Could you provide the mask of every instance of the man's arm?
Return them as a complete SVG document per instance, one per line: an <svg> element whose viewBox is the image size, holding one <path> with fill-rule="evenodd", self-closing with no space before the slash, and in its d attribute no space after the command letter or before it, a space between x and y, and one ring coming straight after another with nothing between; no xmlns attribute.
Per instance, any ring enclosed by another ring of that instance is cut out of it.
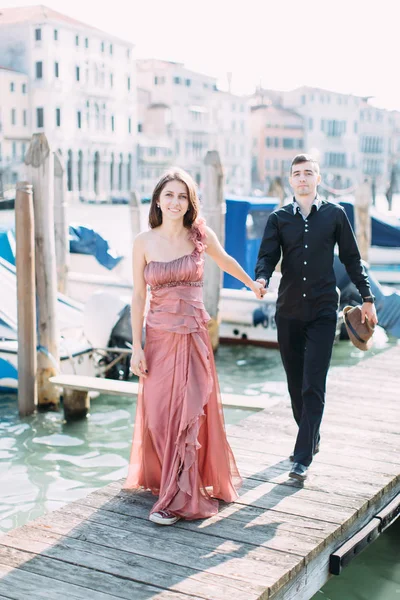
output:
<svg viewBox="0 0 400 600"><path fill-rule="evenodd" d="M367 275L361 261L361 257L353 230L352 229L350 223L344 210L340 208L338 218L336 234L336 239L339 249L339 257L341 261L345 266L347 272L351 280L358 290L362 298L371 296L371 291Z"/></svg>
<svg viewBox="0 0 400 600"><path fill-rule="evenodd" d="M264 232L259 251L255 271L255 275L257 280L263 279L266 282L264 287L268 287L270 279L281 256L281 248L278 229L277 217L275 213L271 213L268 219Z"/></svg>
<svg viewBox="0 0 400 600"><path fill-rule="evenodd" d="M369 281L361 260L361 256L358 247L355 236L345 212L342 208L339 212L336 235L336 239L339 249L339 258L344 265L351 280L357 288L363 300L362 309L362 323L366 316L373 325L378 323L374 302L369 301L372 297Z"/></svg>

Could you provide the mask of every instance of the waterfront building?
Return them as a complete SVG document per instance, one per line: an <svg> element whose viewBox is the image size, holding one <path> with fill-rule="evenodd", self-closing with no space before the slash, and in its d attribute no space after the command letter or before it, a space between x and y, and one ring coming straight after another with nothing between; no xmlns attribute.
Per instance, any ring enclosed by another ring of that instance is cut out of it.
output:
<svg viewBox="0 0 400 600"><path fill-rule="evenodd" d="M360 120L360 108L365 102L361 97L338 93L324 89L304 86L281 94L284 107L293 109L304 118L304 150L313 155L320 161L323 181L327 186L337 189L343 189L357 184L362 175L362 161L360 153L360 134L359 130Z"/></svg>
<svg viewBox="0 0 400 600"><path fill-rule="evenodd" d="M89 200L108 200L113 196L126 196L136 184L137 114L135 64L132 44L43 6L2 9L0 15L0 64L24 74L28 78L29 100L28 119L31 133L44 131L53 149L61 152L67 173L67 185L71 197Z"/></svg>
<svg viewBox="0 0 400 600"><path fill-rule="evenodd" d="M276 178L280 178L283 184L287 184L291 161L294 155L304 151L304 121L302 116L292 110L270 104L251 105L252 151L252 187L267 194L271 184Z"/></svg>
<svg viewBox="0 0 400 600"><path fill-rule="evenodd" d="M30 140L31 134L29 95L29 82L26 74L4 67L0 66L0 197L22 177L22 166L27 146Z"/></svg>
<svg viewBox="0 0 400 600"><path fill-rule="evenodd" d="M137 60L137 70L138 86L144 91L138 95L139 113L144 120L139 119L139 130L143 135L139 140L139 156L143 157L150 151L141 149L142 140L146 148L151 135L154 164L153 171L161 168L161 164L177 165L189 172L202 189L202 174L204 158L208 150L218 150L224 167L226 192L244 194L250 192L250 173L249 110L244 98L219 90L215 78L189 70L181 63L152 59ZM149 165L141 165L140 158L139 169L143 166L147 174L151 173ZM148 180L143 185L148 186Z"/></svg>

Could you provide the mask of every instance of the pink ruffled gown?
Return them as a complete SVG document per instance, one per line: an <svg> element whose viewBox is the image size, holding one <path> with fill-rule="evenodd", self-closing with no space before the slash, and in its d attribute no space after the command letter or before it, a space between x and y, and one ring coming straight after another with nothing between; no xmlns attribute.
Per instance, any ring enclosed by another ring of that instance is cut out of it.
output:
<svg viewBox="0 0 400 600"><path fill-rule="evenodd" d="M169 262L150 262L145 267L145 279L151 290L150 306L146 321L146 333L145 354L149 373L147 378L140 380L138 400L129 470L124 489L147 488L159 497L151 512L167 510L185 519L196 519L208 517L218 512L218 499L230 502L237 498L236 488L242 483L225 432L223 414L215 365L206 323L210 318L204 307L202 293L204 262L204 222L200 221L192 227L190 236L195 245L194 252Z"/></svg>

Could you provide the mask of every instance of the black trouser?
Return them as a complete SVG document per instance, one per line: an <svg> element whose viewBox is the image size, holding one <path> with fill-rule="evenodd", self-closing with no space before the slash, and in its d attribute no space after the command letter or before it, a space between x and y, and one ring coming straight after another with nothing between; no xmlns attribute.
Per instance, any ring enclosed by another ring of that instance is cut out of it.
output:
<svg viewBox="0 0 400 600"><path fill-rule="evenodd" d="M279 347L283 363L286 373L293 414L299 429L294 450L294 461L307 466L311 464L315 447L319 442L319 431L324 409L325 397L326 379L331 357L336 327L336 315L322 316L310 321L304 321L283 317L277 314L276 318Z"/></svg>

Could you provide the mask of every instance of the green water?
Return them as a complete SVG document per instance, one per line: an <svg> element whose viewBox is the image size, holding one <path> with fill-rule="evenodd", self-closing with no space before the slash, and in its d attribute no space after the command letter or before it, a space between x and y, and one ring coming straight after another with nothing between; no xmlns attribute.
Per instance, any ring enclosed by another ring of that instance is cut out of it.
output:
<svg viewBox="0 0 400 600"><path fill-rule="evenodd" d="M3 396L0 400L0 531L7 531L88 494L96 489L125 476L130 448L136 403L130 398L103 395L92 401L90 417L80 422L64 424L61 413L44 413L20 420L18 415L15 396ZM339 578L334 578L315 596L313 600L400 600L400 520L386 532L367 550L348 567ZM285 378L278 351L248 346L221 346L215 356L222 392L269 396L272 405L281 402L287 393ZM337 368L363 361L368 357L346 342L342 342L334 347L331 371L331 377ZM250 415L253 411L224 407L226 423L236 423ZM383 335L372 352L379 352L391 345Z"/></svg>

